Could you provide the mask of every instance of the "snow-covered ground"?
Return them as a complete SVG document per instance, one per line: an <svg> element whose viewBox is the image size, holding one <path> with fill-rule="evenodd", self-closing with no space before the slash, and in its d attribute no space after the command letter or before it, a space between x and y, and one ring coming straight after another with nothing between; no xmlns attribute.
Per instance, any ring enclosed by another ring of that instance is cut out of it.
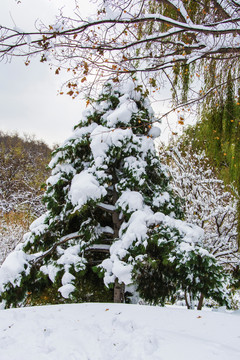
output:
<svg viewBox="0 0 240 360"><path fill-rule="evenodd" d="M187 310L179 308L165 308L150 306L118 304L89 303L81 304L46 306L5 310L0 310L0 360L7 360L95 360L193 360L240 360L240 315L239 311L232 314L203 311Z"/></svg>

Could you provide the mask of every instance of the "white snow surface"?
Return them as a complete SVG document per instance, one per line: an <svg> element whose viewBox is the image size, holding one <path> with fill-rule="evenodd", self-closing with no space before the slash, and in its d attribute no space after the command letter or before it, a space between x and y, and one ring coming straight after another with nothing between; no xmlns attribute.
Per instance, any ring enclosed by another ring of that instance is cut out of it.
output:
<svg viewBox="0 0 240 360"><path fill-rule="evenodd" d="M103 117L105 118L106 116L107 124L110 127L115 126L119 122L127 124L130 122L133 113L138 111L136 103L131 99L130 100L129 94L126 94L119 99L120 103L114 111L110 110L110 114L106 113Z"/></svg>
<svg viewBox="0 0 240 360"><path fill-rule="evenodd" d="M65 298L68 298L71 292L73 292L75 290L75 286L71 284L66 284L64 285L57 290L60 291L61 295Z"/></svg>
<svg viewBox="0 0 240 360"><path fill-rule="evenodd" d="M19 286L20 278L20 273L25 270L25 264L27 267L27 258L28 256L21 250L17 250L19 251L14 251L9 254L3 263L1 267L0 278L0 292L4 291L4 287L3 287L5 283L10 282L13 284L18 284Z"/></svg>
<svg viewBox="0 0 240 360"><path fill-rule="evenodd" d="M47 180L47 184L49 184L53 186L59 181L64 173L68 174L73 173L75 176L76 171L71 164L57 164L54 169L53 171L52 169L52 174Z"/></svg>
<svg viewBox="0 0 240 360"><path fill-rule="evenodd" d="M48 215L48 212L46 212L38 218L32 222L29 228L31 232L37 235L44 233L44 232L48 226L45 224L44 223Z"/></svg>
<svg viewBox="0 0 240 360"><path fill-rule="evenodd" d="M101 198L102 196L106 195L106 191L104 187L99 185L99 184L96 178L90 173L86 170L81 172L81 173L74 176L71 185L69 192L69 197L71 200L73 205L77 205L77 208L80 208L90 199L96 200Z"/></svg>
<svg viewBox="0 0 240 360"><path fill-rule="evenodd" d="M124 191L117 201L117 206L120 206L122 209L127 210L130 212L136 211L138 210L142 210L144 206L144 200L142 196L139 192L133 191L131 191L127 190L129 191Z"/></svg>
<svg viewBox="0 0 240 360"><path fill-rule="evenodd" d="M7 360L50 360L139 360L240 360L240 319L238 310L233 314L207 311L187 310L183 308L175 308L171 307L165 308L141 305L84 303L76 304L46 306L12 309L0 311L0 360Z"/></svg>
<svg viewBox="0 0 240 360"><path fill-rule="evenodd" d="M103 165L102 164L106 158L106 154L111 146L121 147L124 140L129 139L134 135L131 129L126 129L110 128L99 125L92 131L91 136L91 143L90 147L94 158L95 164L97 166Z"/></svg>
<svg viewBox="0 0 240 360"><path fill-rule="evenodd" d="M149 137L150 136L154 139L155 139L161 135L161 129L159 127L155 126L152 126L148 133Z"/></svg>

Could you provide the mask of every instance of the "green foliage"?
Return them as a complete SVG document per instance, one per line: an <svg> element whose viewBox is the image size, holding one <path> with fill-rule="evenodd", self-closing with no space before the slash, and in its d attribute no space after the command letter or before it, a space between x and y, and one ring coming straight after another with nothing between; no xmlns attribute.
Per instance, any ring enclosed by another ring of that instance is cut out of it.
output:
<svg viewBox="0 0 240 360"><path fill-rule="evenodd" d="M240 194L240 102L233 85L231 73L229 70L227 85L225 89L222 89L221 100L217 104L205 107L201 114L201 119L197 124L186 129L183 135L183 143L187 150L190 143L191 142L193 148L196 152L204 150L212 166L215 167L219 177L227 184L233 184L237 191L233 194L237 197L236 193ZM238 229L240 226L240 216L239 203L238 206L238 212L239 222Z"/></svg>
<svg viewBox="0 0 240 360"><path fill-rule="evenodd" d="M239 103L233 95L234 95L231 82L229 82L226 95L226 99L223 101L223 105L219 105L212 109L207 109L202 112L201 119L196 125L188 128L184 134L186 146L191 139L193 146L196 150L206 150L206 155L210 160L213 166L217 168L220 173L220 177L227 183L234 183L237 189L239 189L240 183L240 174L239 170L240 154L240 112Z"/></svg>
<svg viewBox="0 0 240 360"><path fill-rule="evenodd" d="M223 296L223 293L227 294L225 287L228 276L224 275L222 267L218 264L215 258L198 246L193 246L187 243L181 242L181 237L178 232L174 229L170 232L166 227L158 232L154 231L146 249L146 256L138 264L135 270L135 276L138 285L137 289L141 297L151 303L156 304L160 303L163 305L168 301L174 302L177 291L181 290L185 293L191 294L192 299L198 300L200 293L208 298L210 297L222 305L229 305L228 296Z"/></svg>

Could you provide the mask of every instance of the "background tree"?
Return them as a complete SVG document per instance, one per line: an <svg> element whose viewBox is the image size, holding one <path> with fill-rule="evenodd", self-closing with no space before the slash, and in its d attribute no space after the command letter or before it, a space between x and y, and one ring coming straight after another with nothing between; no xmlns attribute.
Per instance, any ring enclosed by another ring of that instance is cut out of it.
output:
<svg viewBox="0 0 240 360"><path fill-rule="evenodd" d="M204 231L204 237L202 241L202 246L207 249L232 276L232 283L233 289L239 288L239 268L240 258L239 254L238 209L238 195L236 189L232 186L224 184L223 180L219 179L215 174L219 172L211 165L212 161L207 158L203 147L197 148L192 144L198 142L197 138L192 139L187 132L180 138L170 144L167 150L164 146L160 150L160 160L167 159L171 176L173 189L184 200L185 220L201 227ZM202 294L197 308L202 306L204 298ZM238 308L237 302L235 301L233 295L232 304ZM211 146L210 142L215 140L211 139L209 142L206 136L208 146Z"/></svg>
<svg viewBox="0 0 240 360"><path fill-rule="evenodd" d="M219 96L218 102L211 106L205 105L202 110L200 118L196 125L188 128L185 133L186 146L191 143L193 150L197 152L206 151L206 154L212 166L216 168L220 178L228 185L232 184L236 190L236 199L239 201L240 183L240 123L239 119L240 111L240 106L239 94L233 95L237 93L237 88L232 81L232 76L230 70L228 73L228 81L224 91ZM240 216L239 203L238 204L238 232L239 234Z"/></svg>
<svg viewBox="0 0 240 360"><path fill-rule="evenodd" d="M46 144L31 137L27 136L23 139L16 134L10 135L0 132L0 212L1 216L0 221L0 261L1 263L9 251L14 249L17 243L22 240L22 236L27 230L31 222L44 211L44 205L42 204L43 188L43 184L49 172L47 169L47 164L50 158L51 151Z"/></svg>
<svg viewBox="0 0 240 360"><path fill-rule="evenodd" d="M227 303L226 283L222 269L213 257L197 243L203 234L200 228L181 221L182 213L178 198L174 196L170 186L168 177L158 159L154 145L153 138L159 135L159 129L151 126L155 119L148 100L142 90L142 86L134 79L128 82L122 81L118 83L110 81L106 84L97 100L91 100L92 104L83 114L82 121L77 125L73 134L55 153L50 163L52 174L47 182L48 187L44 198L48 211L32 224L22 243L7 258L1 268L0 275L1 299L6 306L18 306L23 304L88 301L123 301L125 285L133 284L143 298L152 303L163 303L174 296L177 290L181 289L197 298L200 293L212 297L221 303ZM14 272L12 267L14 261Z"/></svg>
<svg viewBox="0 0 240 360"><path fill-rule="evenodd" d="M162 161L167 158L174 191L184 200L185 219L186 221L197 225L204 230L204 236L202 245L212 254L216 257L221 264L227 269L233 270L238 265L240 258L239 253L237 225L238 221L237 208L237 199L230 193L234 189L228 188L221 179L217 178L214 170L204 152L205 151L198 152L193 148L189 140L186 147L184 135L174 143L170 143L168 149L161 149L160 154L160 158Z"/></svg>

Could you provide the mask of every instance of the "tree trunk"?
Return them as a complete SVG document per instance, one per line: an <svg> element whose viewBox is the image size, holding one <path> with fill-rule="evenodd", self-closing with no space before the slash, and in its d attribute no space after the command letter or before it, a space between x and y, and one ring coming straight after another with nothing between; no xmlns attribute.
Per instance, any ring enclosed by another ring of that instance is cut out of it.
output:
<svg viewBox="0 0 240 360"><path fill-rule="evenodd" d="M197 310L201 310L203 305L204 296L203 293L201 293L197 308Z"/></svg>
<svg viewBox="0 0 240 360"><path fill-rule="evenodd" d="M119 284L118 279L115 280L114 289L114 303L123 303L124 301L125 285L124 283L120 283ZM119 238L119 230L123 219L121 220L119 219L119 215L117 211L115 211L112 213L112 217L113 227L114 232L113 236L115 240ZM115 172L113 175L113 183L114 181L113 190L113 204L115 205L116 202L118 198L118 195L116 190L115 185L117 182L117 178Z"/></svg>
<svg viewBox="0 0 240 360"><path fill-rule="evenodd" d="M188 294L186 290L184 293L185 298L185 302L188 309L194 309L194 305L191 292L189 292L189 300L188 298Z"/></svg>
<svg viewBox="0 0 240 360"><path fill-rule="evenodd" d="M124 298L125 286L122 282L122 284L119 284L118 279L115 280L114 289L114 303L122 303L124 302Z"/></svg>
<svg viewBox="0 0 240 360"><path fill-rule="evenodd" d="M190 306L187 298L187 292L186 291L184 292L185 302L188 310L189 308L190 310Z"/></svg>

